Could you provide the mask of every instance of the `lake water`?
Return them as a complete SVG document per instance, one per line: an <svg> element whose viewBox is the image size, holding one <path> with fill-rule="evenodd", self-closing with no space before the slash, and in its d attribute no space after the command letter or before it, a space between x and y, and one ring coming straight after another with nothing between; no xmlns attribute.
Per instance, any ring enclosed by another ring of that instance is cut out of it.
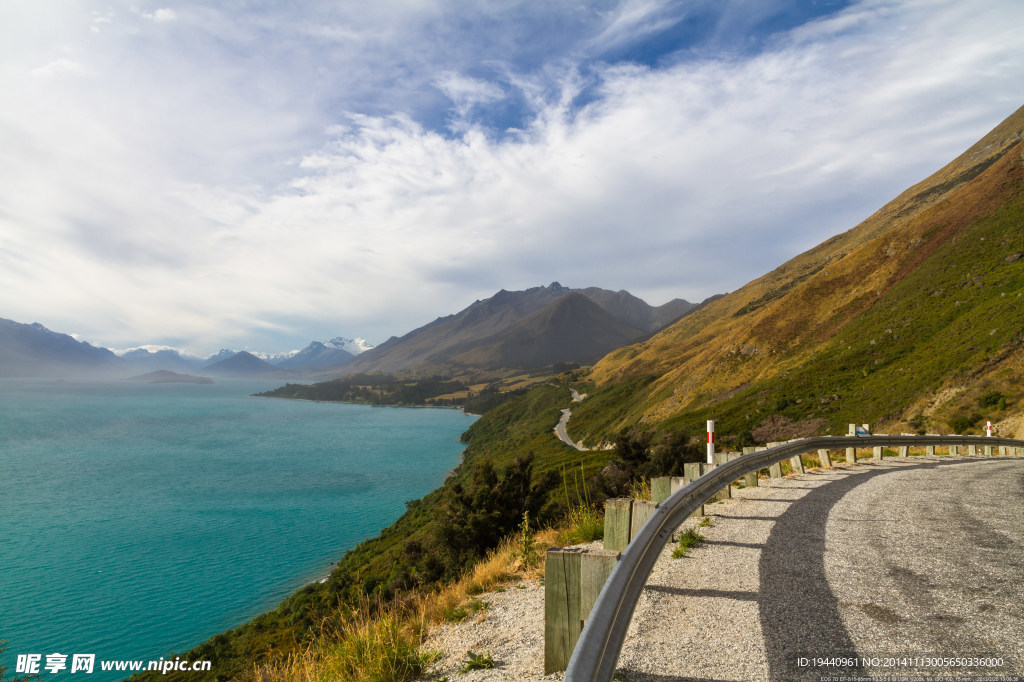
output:
<svg viewBox="0 0 1024 682"><path fill-rule="evenodd" d="M69 674L72 653L94 653L97 660L154 659L187 649L268 609L304 584L325 576L345 551L393 522L404 510L404 502L436 489L459 460L463 445L458 438L474 419L456 410L376 407L254 398L250 393L275 387L274 383L220 382L214 385L62 382L0 379L0 638L9 644L0 661L14 671L17 654L67 653L68 669L44 679L78 678ZM124 677L100 673L98 665L90 681Z"/></svg>

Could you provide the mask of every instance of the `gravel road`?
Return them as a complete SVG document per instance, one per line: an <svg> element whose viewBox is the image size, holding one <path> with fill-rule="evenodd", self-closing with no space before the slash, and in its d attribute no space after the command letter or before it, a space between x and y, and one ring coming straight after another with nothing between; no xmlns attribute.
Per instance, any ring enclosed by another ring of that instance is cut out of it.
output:
<svg viewBox="0 0 1024 682"><path fill-rule="evenodd" d="M629 680L660 682L671 680L819 680L836 674L869 679L910 674L925 680L957 674L966 679L985 673L1008 676L1024 674L1024 459L943 457L914 457L817 471L736 491L733 499L706 507L712 524L699 530L707 539L682 559L671 559L671 545L663 553L639 601L618 666ZM432 673L466 681L561 679L559 674L543 678L543 588L531 584L481 596L489 605L481 621L435 628L425 645L447 653ZM1002 656L1003 666L994 668L934 667L935 661L913 658ZM456 671L467 650L491 652L497 667L461 675ZM866 664L813 667L813 658L850 656L869 657Z"/></svg>

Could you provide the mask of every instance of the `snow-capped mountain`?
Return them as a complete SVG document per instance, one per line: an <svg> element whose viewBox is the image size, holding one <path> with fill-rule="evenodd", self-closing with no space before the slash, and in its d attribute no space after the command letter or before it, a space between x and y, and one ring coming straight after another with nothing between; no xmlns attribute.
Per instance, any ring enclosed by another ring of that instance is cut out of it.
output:
<svg viewBox="0 0 1024 682"><path fill-rule="evenodd" d="M345 350L353 355L357 355L373 348L365 339L358 337L351 339L343 337L337 337L323 343L325 346L338 349Z"/></svg>

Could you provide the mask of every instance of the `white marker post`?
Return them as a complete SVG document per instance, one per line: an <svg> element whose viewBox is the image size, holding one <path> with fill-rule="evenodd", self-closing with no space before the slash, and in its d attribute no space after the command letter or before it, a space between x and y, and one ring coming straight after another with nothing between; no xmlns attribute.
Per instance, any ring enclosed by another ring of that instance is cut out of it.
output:
<svg viewBox="0 0 1024 682"><path fill-rule="evenodd" d="M714 438L714 420L707 420L707 464L714 464L714 455L715 451Z"/></svg>
<svg viewBox="0 0 1024 682"><path fill-rule="evenodd" d="M990 421L987 421L985 429L986 429L986 435L987 437L991 437L992 433L992 425Z"/></svg>

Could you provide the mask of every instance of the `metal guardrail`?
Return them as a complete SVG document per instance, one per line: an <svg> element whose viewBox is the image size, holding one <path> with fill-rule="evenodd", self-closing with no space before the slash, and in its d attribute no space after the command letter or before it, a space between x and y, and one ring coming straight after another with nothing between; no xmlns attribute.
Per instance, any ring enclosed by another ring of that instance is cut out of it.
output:
<svg viewBox="0 0 1024 682"><path fill-rule="evenodd" d="M575 682L610 682L638 599L663 548L676 528L698 508L726 485L748 473L766 468L791 457L823 449L834 450L849 448L920 446L989 446L1024 447L1024 440L977 436L876 436L815 437L787 443L740 457L718 466L675 493L661 504L627 547L605 584L585 624L566 671L565 680Z"/></svg>

